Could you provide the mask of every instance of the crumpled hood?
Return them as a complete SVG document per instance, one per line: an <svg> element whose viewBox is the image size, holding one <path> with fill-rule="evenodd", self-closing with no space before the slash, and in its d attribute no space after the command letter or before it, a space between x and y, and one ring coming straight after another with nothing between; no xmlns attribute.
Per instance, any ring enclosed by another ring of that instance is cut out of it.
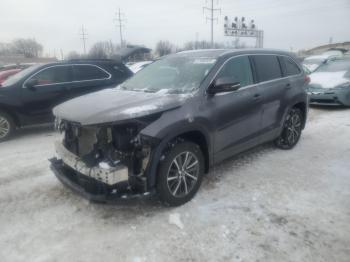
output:
<svg viewBox="0 0 350 262"><path fill-rule="evenodd" d="M349 79L344 77L347 72L348 71L339 71L337 72L316 72L311 74L310 77L310 81L311 79L309 86L311 87L330 88L334 88L339 86L350 82L350 80Z"/></svg>
<svg viewBox="0 0 350 262"><path fill-rule="evenodd" d="M161 94L119 90L119 89L114 88L112 89L108 89L82 96L68 101L54 108L53 113L57 118L79 123L83 125L88 125L108 123L130 119L165 111L181 106L189 95Z"/></svg>

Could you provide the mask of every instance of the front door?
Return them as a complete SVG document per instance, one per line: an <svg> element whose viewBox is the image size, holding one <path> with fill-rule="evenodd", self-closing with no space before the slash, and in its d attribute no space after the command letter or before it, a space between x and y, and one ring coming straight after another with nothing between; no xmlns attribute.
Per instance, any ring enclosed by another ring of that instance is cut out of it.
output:
<svg viewBox="0 0 350 262"><path fill-rule="evenodd" d="M247 56L237 56L229 59L224 65L218 74L216 78L225 77L233 77L240 82L241 87L236 91L224 93L220 93L208 98L207 104L214 112L215 120L215 130L214 144L215 162L218 162L244 149L254 143L254 139L260 130L261 120L262 115L261 110L261 100L257 87L254 83L250 60Z"/></svg>
<svg viewBox="0 0 350 262"><path fill-rule="evenodd" d="M53 119L52 110L55 106L65 101L70 98L70 95L66 88L72 80L71 66L67 65L55 65L41 70L30 77L25 81L21 93L21 99L23 107L23 114L34 123L38 123L51 121ZM29 87L25 84L34 80L35 84Z"/></svg>

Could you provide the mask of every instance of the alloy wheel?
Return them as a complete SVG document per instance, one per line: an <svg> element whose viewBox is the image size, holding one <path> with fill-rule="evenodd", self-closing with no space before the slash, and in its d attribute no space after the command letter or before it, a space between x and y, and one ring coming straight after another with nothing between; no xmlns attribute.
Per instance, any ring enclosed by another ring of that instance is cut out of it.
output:
<svg viewBox="0 0 350 262"><path fill-rule="evenodd" d="M183 152L176 156L172 162L169 168L167 175L167 184L169 189L171 193L174 197L183 197L187 195L192 191L196 184L198 180L200 165L199 167L199 162L196 156L192 153L187 151L188 152Z"/></svg>
<svg viewBox="0 0 350 262"><path fill-rule="evenodd" d="M4 117L0 116L0 138L4 138L9 134L10 128L10 124L8 120Z"/></svg>
<svg viewBox="0 0 350 262"><path fill-rule="evenodd" d="M286 149L290 149L295 146L299 139L301 135L302 129L302 117L301 113L299 109L292 109L288 114L287 116L284 124L282 133L279 138L276 139L275 143L279 148Z"/></svg>
<svg viewBox="0 0 350 262"><path fill-rule="evenodd" d="M289 145L294 145L297 141L299 138L301 131L301 120L299 115L295 113L296 114L291 114L289 121L287 123L286 138Z"/></svg>

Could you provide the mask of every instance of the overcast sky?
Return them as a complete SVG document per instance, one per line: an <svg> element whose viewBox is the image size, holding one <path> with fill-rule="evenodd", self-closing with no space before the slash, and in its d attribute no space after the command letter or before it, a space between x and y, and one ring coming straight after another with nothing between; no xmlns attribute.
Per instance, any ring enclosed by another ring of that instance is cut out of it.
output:
<svg viewBox="0 0 350 262"><path fill-rule="evenodd" d="M84 25L88 34L87 46L90 47L94 42L110 40L115 43L119 42L119 32L116 28L114 21L116 11L120 7L126 18L124 30L124 36L128 43L141 44L153 49L157 40L168 40L180 46L187 41L195 40L197 34L199 40L210 40L210 25L206 22L202 7L209 4L210 0L143 0L9 0L0 0L0 42L9 42L15 38L34 38L44 45L45 53L53 54L54 50L58 56L60 48L65 54L74 49L81 53L83 49L79 34L80 26ZM264 47L296 50L304 48L309 48L329 42L331 36L334 42L350 41L350 0L214 0L215 7L221 8L221 16L218 12L218 21L214 28L214 35L215 41L222 42L232 41L231 37L225 37L223 31L223 20L226 15L230 17L239 16L255 19L257 26L265 31L265 38Z"/></svg>

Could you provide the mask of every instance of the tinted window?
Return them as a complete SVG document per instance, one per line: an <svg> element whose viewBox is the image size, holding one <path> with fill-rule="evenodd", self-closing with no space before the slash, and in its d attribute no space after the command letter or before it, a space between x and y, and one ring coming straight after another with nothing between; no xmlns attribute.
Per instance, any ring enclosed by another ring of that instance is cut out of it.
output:
<svg viewBox="0 0 350 262"><path fill-rule="evenodd" d="M253 56L254 61L257 75L259 82L272 80L275 79L282 77L280 66L278 61L277 56L269 55L255 55L257 56Z"/></svg>
<svg viewBox="0 0 350 262"><path fill-rule="evenodd" d="M281 57L281 58L284 63L285 68L284 69L284 75L287 76L297 75L301 72L299 68L294 61L293 61L289 58L285 57Z"/></svg>
<svg viewBox="0 0 350 262"><path fill-rule="evenodd" d="M76 81L91 80L104 79L109 78L109 74L108 74L104 71L98 67L91 65L76 65L72 68L74 68L74 78Z"/></svg>
<svg viewBox="0 0 350 262"><path fill-rule="evenodd" d="M223 67L218 75L218 77L233 77L239 81L241 86L245 86L253 84L253 80L251 68L249 58L246 56L240 56L242 57L237 57L230 60Z"/></svg>
<svg viewBox="0 0 350 262"><path fill-rule="evenodd" d="M69 66L54 66L43 70L38 73L32 77L30 78L32 79L36 79L37 81L37 85L42 85L60 83L69 82L73 79L71 79L70 68Z"/></svg>

